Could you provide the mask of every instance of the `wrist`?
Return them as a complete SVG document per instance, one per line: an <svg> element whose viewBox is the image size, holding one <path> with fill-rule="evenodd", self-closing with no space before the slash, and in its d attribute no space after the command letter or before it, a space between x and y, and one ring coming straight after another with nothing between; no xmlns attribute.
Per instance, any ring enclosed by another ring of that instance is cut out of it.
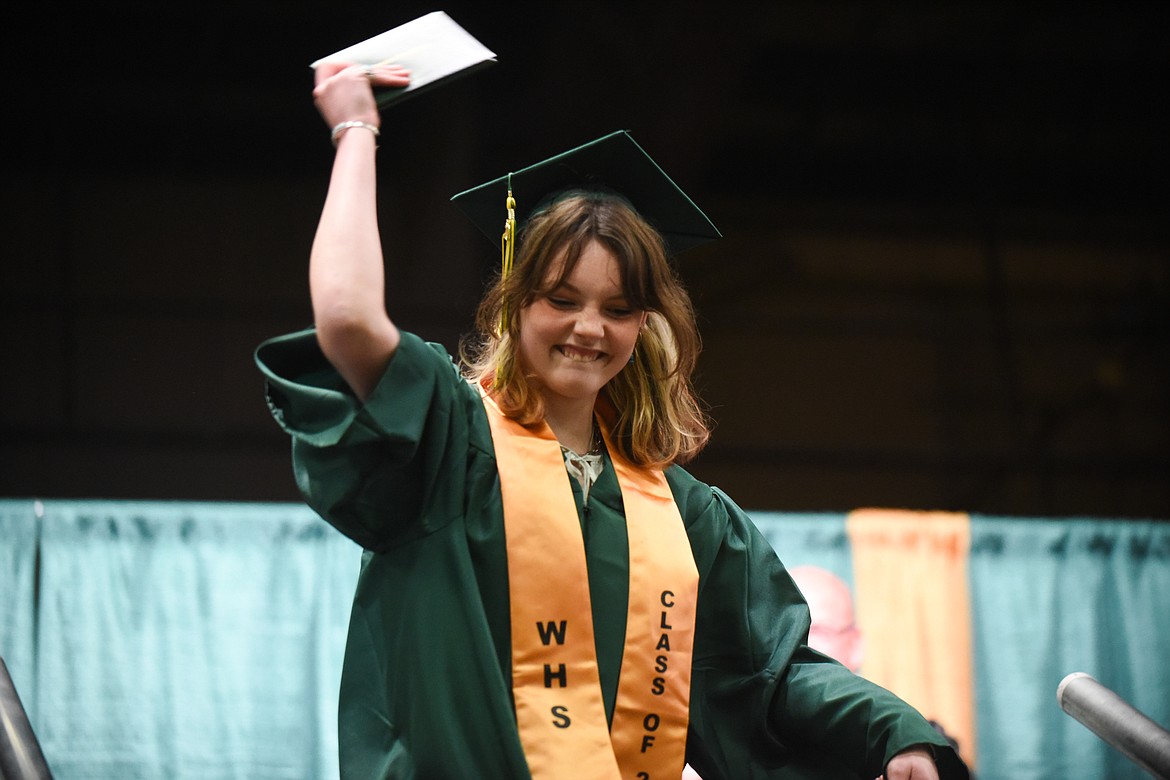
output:
<svg viewBox="0 0 1170 780"><path fill-rule="evenodd" d="M331 140L334 147L337 147L342 135L355 128L371 132L375 138L375 143L380 135L380 130L378 126L374 124L360 120L348 120L336 124L331 130Z"/></svg>

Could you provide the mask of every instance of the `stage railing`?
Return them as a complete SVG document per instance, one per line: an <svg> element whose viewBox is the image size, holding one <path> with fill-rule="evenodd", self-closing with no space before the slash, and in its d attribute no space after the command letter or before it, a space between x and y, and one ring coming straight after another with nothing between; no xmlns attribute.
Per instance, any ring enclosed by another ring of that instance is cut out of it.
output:
<svg viewBox="0 0 1170 780"><path fill-rule="evenodd" d="M1144 769L1160 780L1170 780L1170 733L1089 675L1078 671L1066 676L1057 689L1057 698L1063 710Z"/></svg>
<svg viewBox="0 0 1170 780"><path fill-rule="evenodd" d="M0 778L7 780L51 780L51 774L8 670L4 661L0 657Z"/></svg>

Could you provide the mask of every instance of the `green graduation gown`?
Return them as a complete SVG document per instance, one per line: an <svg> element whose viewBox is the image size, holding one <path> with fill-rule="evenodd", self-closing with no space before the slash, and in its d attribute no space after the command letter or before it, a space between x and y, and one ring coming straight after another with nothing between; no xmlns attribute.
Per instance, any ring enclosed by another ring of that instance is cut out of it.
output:
<svg viewBox="0 0 1170 780"><path fill-rule="evenodd" d="M341 773L344 778L528 778L511 701L508 574L499 484L488 423L477 391L462 379L447 352L408 333L366 404L359 403L321 353L312 330L268 340L256 351L273 416L292 435L294 471L300 492L322 517L364 548L344 660L339 719ZM722 491L699 482L678 466L666 474L688 534L700 576L686 759L707 779L877 777L891 756L911 745L931 743L946 776L956 757L928 723L901 700L806 647L809 609L771 548L744 513ZM626 622L628 555L621 495L609 461L583 507L579 485L565 473L577 501L584 536L599 669L606 709L612 715Z"/></svg>

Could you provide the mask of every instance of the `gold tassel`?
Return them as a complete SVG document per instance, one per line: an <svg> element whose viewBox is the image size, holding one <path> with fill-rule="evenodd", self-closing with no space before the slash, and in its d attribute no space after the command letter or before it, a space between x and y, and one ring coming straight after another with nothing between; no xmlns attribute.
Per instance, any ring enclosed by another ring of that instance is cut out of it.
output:
<svg viewBox="0 0 1170 780"><path fill-rule="evenodd" d="M501 281L506 280L512 271L514 257L516 234L515 200L511 188L511 173L508 177L508 193L506 202L507 210L507 216L501 244L502 253ZM502 305L499 335L503 335L509 327L509 317L506 302Z"/></svg>

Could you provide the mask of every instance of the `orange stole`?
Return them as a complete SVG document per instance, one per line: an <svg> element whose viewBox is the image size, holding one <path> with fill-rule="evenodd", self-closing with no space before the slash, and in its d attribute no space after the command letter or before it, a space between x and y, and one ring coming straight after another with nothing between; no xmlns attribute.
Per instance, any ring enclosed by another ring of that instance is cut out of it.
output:
<svg viewBox="0 0 1170 780"><path fill-rule="evenodd" d="M493 439L500 480L506 531L511 617L513 690L519 733L531 774L538 780L587 778L677 779L683 770L689 713L689 693L698 575L680 514L661 470L641 470L621 458L604 433L623 497L629 543L630 575L627 627L612 729L607 724L598 674L583 536L559 444L546 423L530 430L505 417L481 388Z"/></svg>

